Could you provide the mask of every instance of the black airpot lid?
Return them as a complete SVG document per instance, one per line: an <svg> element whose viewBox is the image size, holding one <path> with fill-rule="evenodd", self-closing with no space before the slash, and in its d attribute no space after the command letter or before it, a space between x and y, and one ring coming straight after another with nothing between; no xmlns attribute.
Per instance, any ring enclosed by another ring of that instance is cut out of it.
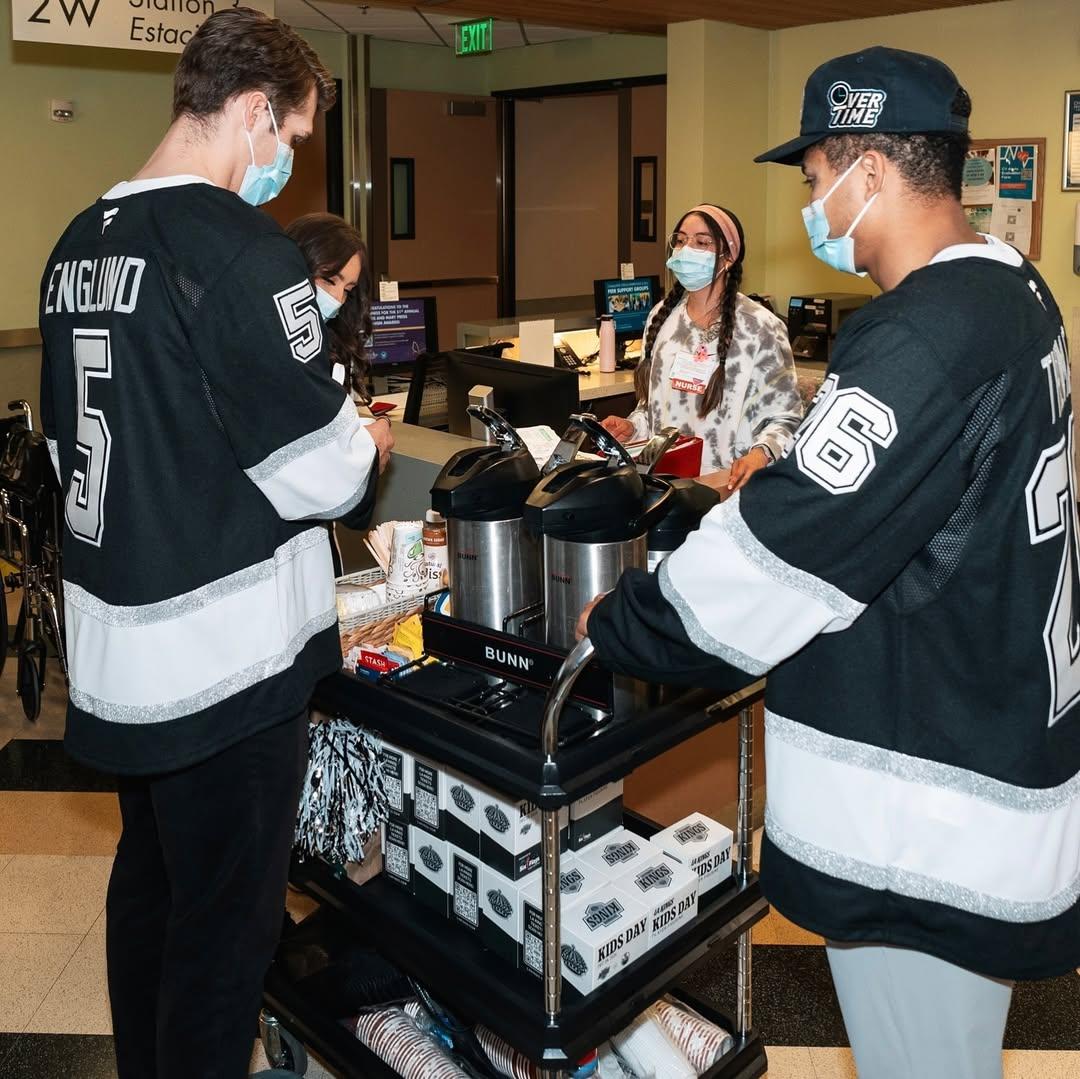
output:
<svg viewBox="0 0 1080 1079"><path fill-rule="evenodd" d="M540 479L539 469L529 451L523 447L506 452L501 446L477 446L458 451L444 466L430 491L432 508L450 519L485 521L507 520L521 517L526 498Z"/></svg>
<svg viewBox="0 0 1080 1079"><path fill-rule="evenodd" d="M524 509L525 524L534 534L588 543L621 542L642 533L641 519L646 507L646 487L642 477L631 464L612 468L607 462L577 461L560 466L542 479L529 496Z"/></svg>

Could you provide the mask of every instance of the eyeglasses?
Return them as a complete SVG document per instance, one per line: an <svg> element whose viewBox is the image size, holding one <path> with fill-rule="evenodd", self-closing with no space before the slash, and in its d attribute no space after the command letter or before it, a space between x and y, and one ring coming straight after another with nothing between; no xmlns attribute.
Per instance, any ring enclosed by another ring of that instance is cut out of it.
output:
<svg viewBox="0 0 1080 1079"><path fill-rule="evenodd" d="M668 250L674 250L688 245L693 249L705 251L711 251L715 249L715 242L711 234L704 232L689 234L676 230L668 239Z"/></svg>

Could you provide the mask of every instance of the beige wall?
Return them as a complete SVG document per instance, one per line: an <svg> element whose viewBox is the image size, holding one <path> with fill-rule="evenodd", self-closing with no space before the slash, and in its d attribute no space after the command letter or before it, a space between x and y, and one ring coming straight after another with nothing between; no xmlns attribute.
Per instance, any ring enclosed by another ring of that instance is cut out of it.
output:
<svg viewBox="0 0 1080 1079"><path fill-rule="evenodd" d="M785 30L771 35L771 96L767 134L762 150L797 133L803 84L811 69L832 56L877 43L932 54L950 65L973 98L972 133L977 138L1021 138L1042 136L1047 139L1047 166L1041 259L1035 265L1049 284L1063 310L1074 357L1080 354L1080 278L1072 273L1073 216L1079 195L1061 192L1064 91L1080 87L1080 50L1077 43L1077 0L1014 0L959 8ZM807 291L869 291L872 286L826 268L810 254L798 210L805 199L797 169L765 166L768 177L768 249L767 288L785 303L789 294ZM1027 59L1019 66L1007 61L1018 56Z"/></svg>
<svg viewBox="0 0 1080 1079"><path fill-rule="evenodd" d="M657 238L655 243L631 243L631 257L637 274L663 274L666 256L665 239L670 230L666 214L665 186L666 182L666 87L662 85L634 87L631 92L631 156L657 156Z"/></svg>
<svg viewBox="0 0 1080 1079"><path fill-rule="evenodd" d="M456 58L452 49L437 45L422 45L373 39L371 43L371 83L372 87L426 90L480 95L506 89L565 84L664 73L666 64L666 50L664 37L611 34L501 50L487 56Z"/></svg>
<svg viewBox="0 0 1080 1079"><path fill-rule="evenodd" d="M0 247L0 330L36 326L39 280L49 253L69 221L111 186L138 170L162 135L170 119L174 55L11 42L9 11L0 14L0 101L3 105L8 166L0 171L3 242ZM338 77L345 76L344 35L303 32ZM47 118L50 98L71 99L78 113L74 123L60 124Z"/></svg>
<svg viewBox="0 0 1080 1079"><path fill-rule="evenodd" d="M667 92L667 208L670 225L691 206L703 201L724 205L739 217L747 238L743 291L761 291L766 279L767 192L765 175L751 160L761 149L769 118L769 33L722 23L697 21L669 26L668 40L669 68Z"/></svg>
<svg viewBox="0 0 1080 1079"><path fill-rule="evenodd" d="M516 290L518 299L527 300L548 297L591 296L593 279L617 276L618 132L618 96L614 93L551 97L541 100L519 100L515 107L516 179Z"/></svg>

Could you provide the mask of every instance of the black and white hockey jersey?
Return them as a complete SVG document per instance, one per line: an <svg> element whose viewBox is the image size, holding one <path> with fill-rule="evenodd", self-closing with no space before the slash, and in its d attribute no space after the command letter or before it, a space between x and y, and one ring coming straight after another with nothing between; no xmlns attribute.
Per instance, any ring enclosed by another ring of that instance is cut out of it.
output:
<svg viewBox="0 0 1080 1079"><path fill-rule="evenodd" d="M41 288L40 325L43 340L42 415L65 497L64 602L71 685L66 744L73 756L102 769L140 775L182 767L304 710L315 682L340 665L327 519L361 527L370 513L377 483L378 453L352 402L330 376L316 299L301 253L269 217L199 177L173 177L120 184L72 221L48 261Z"/></svg>
<svg viewBox="0 0 1080 1079"><path fill-rule="evenodd" d="M891 944L923 951L987 975L1016 979L1056 975L1080 965L1080 585L1069 363L1060 313L1044 281L1011 247L993 241L950 248L845 322L821 392L788 455L715 510L653 577L631 571L591 615L588 629L603 662L617 671L728 689L768 672L766 707L767 809L761 869L766 896L785 916L832 940Z"/></svg>

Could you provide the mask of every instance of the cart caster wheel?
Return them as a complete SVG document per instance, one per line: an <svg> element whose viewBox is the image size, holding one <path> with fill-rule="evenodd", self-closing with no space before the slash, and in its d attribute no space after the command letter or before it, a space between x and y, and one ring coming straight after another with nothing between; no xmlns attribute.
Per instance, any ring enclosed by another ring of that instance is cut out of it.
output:
<svg viewBox="0 0 1080 1079"><path fill-rule="evenodd" d="M308 1066L308 1059L305 1047L297 1038L277 1023L272 1026L264 1027L262 1033L263 1047L272 1069L271 1076L280 1072L291 1075L305 1076ZM276 1038L277 1046L273 1045Z"/></svg>
<svg viewBox="0 0 1080 1079"><path fill-rule="evenodd" d="M17 683L17 693L21 700L23 710L27 720L34 722L39 717L41 706L41 673L33 656L27 652L21 652L18 658Z"/></svg>

